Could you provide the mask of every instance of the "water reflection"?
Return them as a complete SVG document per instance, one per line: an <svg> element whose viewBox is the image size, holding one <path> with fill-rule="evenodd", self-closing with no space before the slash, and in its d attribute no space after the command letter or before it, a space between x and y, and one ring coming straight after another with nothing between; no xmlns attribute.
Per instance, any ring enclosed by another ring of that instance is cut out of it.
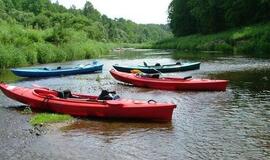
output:
<svg viewBox="0 0 270 160"><path fill-rule="evenodd" d="M10 70L6 69L2 70L0 70L0 80L1 82L5 82L10 83L18 81L24 79L20 77L18 77L11 72Z"/></svg>
<svg viewBox="0 0 270 160"><path fill-rule="evenodd" d="M131 121L115 120L99 120L95 119L97 120L79 120L67 126L61 128L62 131L66 132L66 134L75 134L73 133L82 134L96 135L105 136L116 137L125 135L126 136L133 134L136 134L140 132L154 132L152 133L159 132L165 132L169 133L173 130L173 126L171 122L169 123L159 123L139 121Z"/></svg>
<svg viewBox="0 0 270 160"><path fill-rule="evenodd" d="M241 71L230 71L217 74L211 74L210 76L211 78L222 79L228 79L230 82L232 88L239 89L246 89L252 92L258 92L267 90L270 91L270 70L269 68L265 68L265 69L256 70L256 69Z"/></svg>

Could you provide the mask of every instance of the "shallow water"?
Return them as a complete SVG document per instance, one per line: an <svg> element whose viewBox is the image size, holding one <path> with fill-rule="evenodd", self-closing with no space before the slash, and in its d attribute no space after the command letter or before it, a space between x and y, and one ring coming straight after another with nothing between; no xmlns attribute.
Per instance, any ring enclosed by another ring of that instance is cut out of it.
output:
<svg viewBox="0 0 270 160"><path fill-rule="evenodd" d="M0 155L6 159L16 158L25 159L123 159L248 159L270 159L270 60L265 60L240 57L224 57L203 61L200 70L169 74L171 75L215 78L231 80L226 92L197 92L165 91L131 87L119 84L112 78L108 72L112 64L119 64L134 65L145 61L152 65L157 62L166 63L175 63L176 60L172 59L170 51L145 50L115 52L106 57L99 59L104 65L103 73L39 79L30 79L18 78L6 71L2 71L0 80L23 86L29 86L36 84L56 89L70 89L75 92L99 94L101 89L116 90L121 97L147 100L152 99L159 101L167 101L176 103L177 107L174 112L172 123L159 123L136 121L81 119L59 129L41 136L37 137L28 134L29 125L27 121L30 118L8 107L21 105L8 99L1 93L0 102L0 124L2 128L0 132ZM70 65L86 63L90 60L84 60L51 65L49 66Z"/></svg>

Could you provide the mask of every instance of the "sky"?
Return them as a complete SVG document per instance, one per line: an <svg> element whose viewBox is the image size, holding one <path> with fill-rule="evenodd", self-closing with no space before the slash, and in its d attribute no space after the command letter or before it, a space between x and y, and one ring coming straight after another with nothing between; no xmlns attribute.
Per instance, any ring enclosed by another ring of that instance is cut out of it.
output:
<svg viewBox="0 0 270 160"><path fill-rule="evenodd" d="M166 24L167 22L167 15L168 17L167 11L169 4L172 0L89 0L98 11L102 14L104 14L111 18L123 18L131 20L137 23L148 24L148 23L161 24ZM59 4L63 5L68 8L72 5L74 4L77 8L83 8L84 4L85 4L86 0L58 0ZM53 3L57 0L52 0Z"/></svg>

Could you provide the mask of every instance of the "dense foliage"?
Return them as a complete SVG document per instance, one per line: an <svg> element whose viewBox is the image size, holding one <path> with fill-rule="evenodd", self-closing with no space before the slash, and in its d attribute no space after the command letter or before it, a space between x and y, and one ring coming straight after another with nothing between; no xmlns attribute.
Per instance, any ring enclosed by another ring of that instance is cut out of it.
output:
<svg viewBox="0 0 270 160"><path fill-rule="evenodd" d="M213 33L225 30L232 28L244 26L261 22L266 22L270 20L270 0L173 0L169 7L169 14L170 26L175 36L183 36L198 33L206 34Z"/></svg>
<svg viewBox="0 0 270 160"><path fill-rule="evenodd" d="M203 34L196 34L178 37L167 39L157 42L153 44L152 48L166 49L176 49L180 51L175 54L177 58L178 57L184 56L189 58L195 55L198 57L203 58L201 57L208 54L202 54L201 50L202 51L208 51L203 53L209 53L209 56L213 56L213 52L219 55L224 55L221 53L230 54L237 54L259 57L270 58L270 22L264 23L242 27L235 29L231 29L226 31L213 34L201 35Z"/></svg>
<svg viewBox="0 0 270 160"><path fill-rule="evenodd" d="M162 38L170 36L170 32L168 32L168 28L166 25L142 24L137 24L129 20L126 20L122 18L112 20L105 15L101 15L93 6L89 1L86 2L83 9L76 9L74 6L68 9L62 6L57 3L52 3L48 0L0 0L0 15L1 19L9 22L10 23L14 23L21 24L26 27L31 28L43 30L49 29L58 30L60 25L61 29L66 29L70 28L79 31L83 31L87 35L89 39L106 42L121 42L138 43L142 42L151 41L161 40ZM47 40L56 43L60 43L60 38L65 43L64 37L51 37Z"/></svg>
<svg viewBox="0 0 270 160"><path fill-rule="evenodd" d="M0 0L0 68L4 68L17 66L30 65L38 63L44 63L65 61L77 59L93 58L102 54L108 53L110 49L117 46L119 47L119 43L138 43L156 41L165 38L172 37L171 33L166 25L142 24L137 24L131 21L122 18L118 19L111 19L97 11L90 2L87 1L83 9L77 9L73 6L68 9L57 3L52 3L48 0Z"/></svg>

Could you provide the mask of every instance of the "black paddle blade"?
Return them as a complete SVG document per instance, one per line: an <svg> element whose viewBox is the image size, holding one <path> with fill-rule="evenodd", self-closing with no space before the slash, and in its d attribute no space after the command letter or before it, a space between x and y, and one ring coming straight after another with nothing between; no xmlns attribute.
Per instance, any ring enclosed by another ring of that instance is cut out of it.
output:
<svg viewBox="0 0 270 160"><path fill-rule="evenodd" d="M188 76L183 78L184 80L189 79L193 78L191 77L193 76Z"/></svg>
<svg viewBox="0 0 270 160"><path fill-rule="evenodd" d="M147 67L148 66L146 62L143 62L144 66Z"/></svg>

